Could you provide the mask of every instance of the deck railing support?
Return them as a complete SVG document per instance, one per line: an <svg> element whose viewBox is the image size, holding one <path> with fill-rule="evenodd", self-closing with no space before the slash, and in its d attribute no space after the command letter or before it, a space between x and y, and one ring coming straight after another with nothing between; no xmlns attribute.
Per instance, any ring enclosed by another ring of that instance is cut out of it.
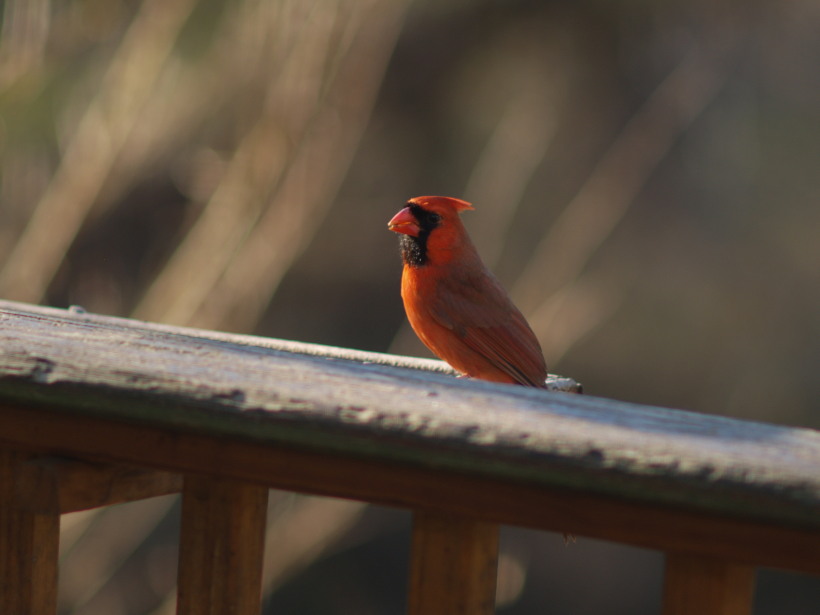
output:
<svg viewBox="0 0 820 615"><path fill-rule="evenodd" d="M664 592L663 615L751 615L752 609L755 572L754 567L732 563L717 559L697 555L676 553L667 553Z"/></svg>
<svg viewBox="0 0 820 615"><path fill-rule="evenodd" d="M266 487L237 482L197 476L186 476L183 489L182 514L178 582L178 615L258 615L261 608L261 586L268 491Z"/></svg>
<svg viewBox="0 0 820 615"><path fill-rule="evenodd" d="M0 450L0 613L36 615L54 615L56 611L60 513L58 509L35 511L24 506L16 495L18 478L27 459L25 454L12 451Z"/></svg>
<svg viewBox="0 0 820 615"><path fill-rule="evenodd" d="M820 574L820 476L820 434L815 430L750 422L608 400L442 378L440 363L265 339L186 329L0 301L0 614L55 615L60 514L183 491L178 610L182 615L259 614L268 488L351 499L414 511L409 615L488 615L494 611L499 524L558 531L668 552L663 615L750 615L756 565ZM554 391L578 391L565 378L552 378L547 386Z"/></svg>
<svg viewBox="0 0 820 615"><path fill-rule="evenodd" d="M416 511L414 515L412 542L409 600L408 615L490 615L494 614L498 553L499 525L460 516Z"/></svg>

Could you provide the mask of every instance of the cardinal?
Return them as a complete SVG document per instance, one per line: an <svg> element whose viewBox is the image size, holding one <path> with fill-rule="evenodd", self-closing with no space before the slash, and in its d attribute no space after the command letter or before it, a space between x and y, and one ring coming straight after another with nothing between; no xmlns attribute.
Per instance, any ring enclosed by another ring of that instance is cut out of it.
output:
<svg viewBox="0 0 820 615"><path fill-rule="evenodd" d="M513 304L506 291L481 260L460 219L460 212L474 209L470 203L456 198L436 196L412 198L388 223L388 229L399 234L399 242L403 264L401 294L409 322L421 341L436 355L463 375L489 381L545 388L546 366L539 342L522 314Z"/></svg>

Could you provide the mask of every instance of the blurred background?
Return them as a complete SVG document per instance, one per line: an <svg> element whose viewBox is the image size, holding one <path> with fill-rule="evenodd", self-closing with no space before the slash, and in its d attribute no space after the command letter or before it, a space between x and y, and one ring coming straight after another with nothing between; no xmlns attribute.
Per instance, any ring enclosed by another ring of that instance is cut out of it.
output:
<svg viewBox="0 0 820 615"><path fill-rule="evenodd" d="M399 296L400 259L386 222L412 195L441 194L465 198L477 207L463 217L482 255L513 295L542 341L550 371L582 380L587 394L779 423L820 427L820 4L813 0L784 2L472 0L8 0L0 4L0 297L162 322L428 357L406 326ZM314 615L403 613L410 520L408 513L274 491L271 498L266 571L266 613ZM63 518L60 613L123 615L174 613L178 500L166 497ZM498 613L649 614L659 609L663 561L660 554L586 539L566 547L558 534L503 528ZM820 580L765 570L760 574L755 614L816 614Z"/></svg>

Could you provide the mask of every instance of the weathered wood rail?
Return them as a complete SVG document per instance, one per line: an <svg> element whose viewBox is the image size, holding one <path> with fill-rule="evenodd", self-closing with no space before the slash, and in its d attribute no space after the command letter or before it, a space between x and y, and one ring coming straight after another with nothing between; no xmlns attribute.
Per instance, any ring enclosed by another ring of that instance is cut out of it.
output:
<svg viewBox="0 0 820 615"><path fill-rule="evenodd" d="M667 554L664 614L737 615L750 613L755 566L768 566L820 574L820 433L575 395L454 379L440 363L250 337L183 329L0 301L0 613L55 613L59 517L62 513L179 491L183 497L178 602L179 614L258 613L267 488L275 488L361 500L414 510L409 614L492 613L499 523L566 532L662 550ZM572 389L572 381L556 379L553 388Z"/></svg>

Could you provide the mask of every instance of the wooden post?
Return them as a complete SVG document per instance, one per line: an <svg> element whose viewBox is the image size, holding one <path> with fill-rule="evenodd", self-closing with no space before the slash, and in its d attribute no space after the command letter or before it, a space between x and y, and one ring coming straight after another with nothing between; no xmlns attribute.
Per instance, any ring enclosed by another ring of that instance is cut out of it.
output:
<svg viewBox="0 0 820 615"><path fill-rule="evenodd" d="M490 615L494 613L498 553L498 525L460 516L416 511L414 515L408 615Z"/></svg>
<svg viewBox="0 0 820 615"><path fill-rule="evenodd" d="M34 512L23 507L16 495L16 481L27 455L0 449L0 613L36 615L54 615L56 611L60 514L58 510Z"/></svg>
<svg viewBox="0 0 820 615"><path fill-rule="evenodd" d="M664 592L663 615L751 615L752 609L755 571L753 567L728 562L704 556L678 553L667 553Z"/></svg>
<svg viewBox="0 0 820 615"><path fill-rule="evenodd" d="M258 615L261 607L261 584L268 491L266 487L217 479L211 479L195 476L186 476L184 480L178 582L178 615Z"/></svg>

